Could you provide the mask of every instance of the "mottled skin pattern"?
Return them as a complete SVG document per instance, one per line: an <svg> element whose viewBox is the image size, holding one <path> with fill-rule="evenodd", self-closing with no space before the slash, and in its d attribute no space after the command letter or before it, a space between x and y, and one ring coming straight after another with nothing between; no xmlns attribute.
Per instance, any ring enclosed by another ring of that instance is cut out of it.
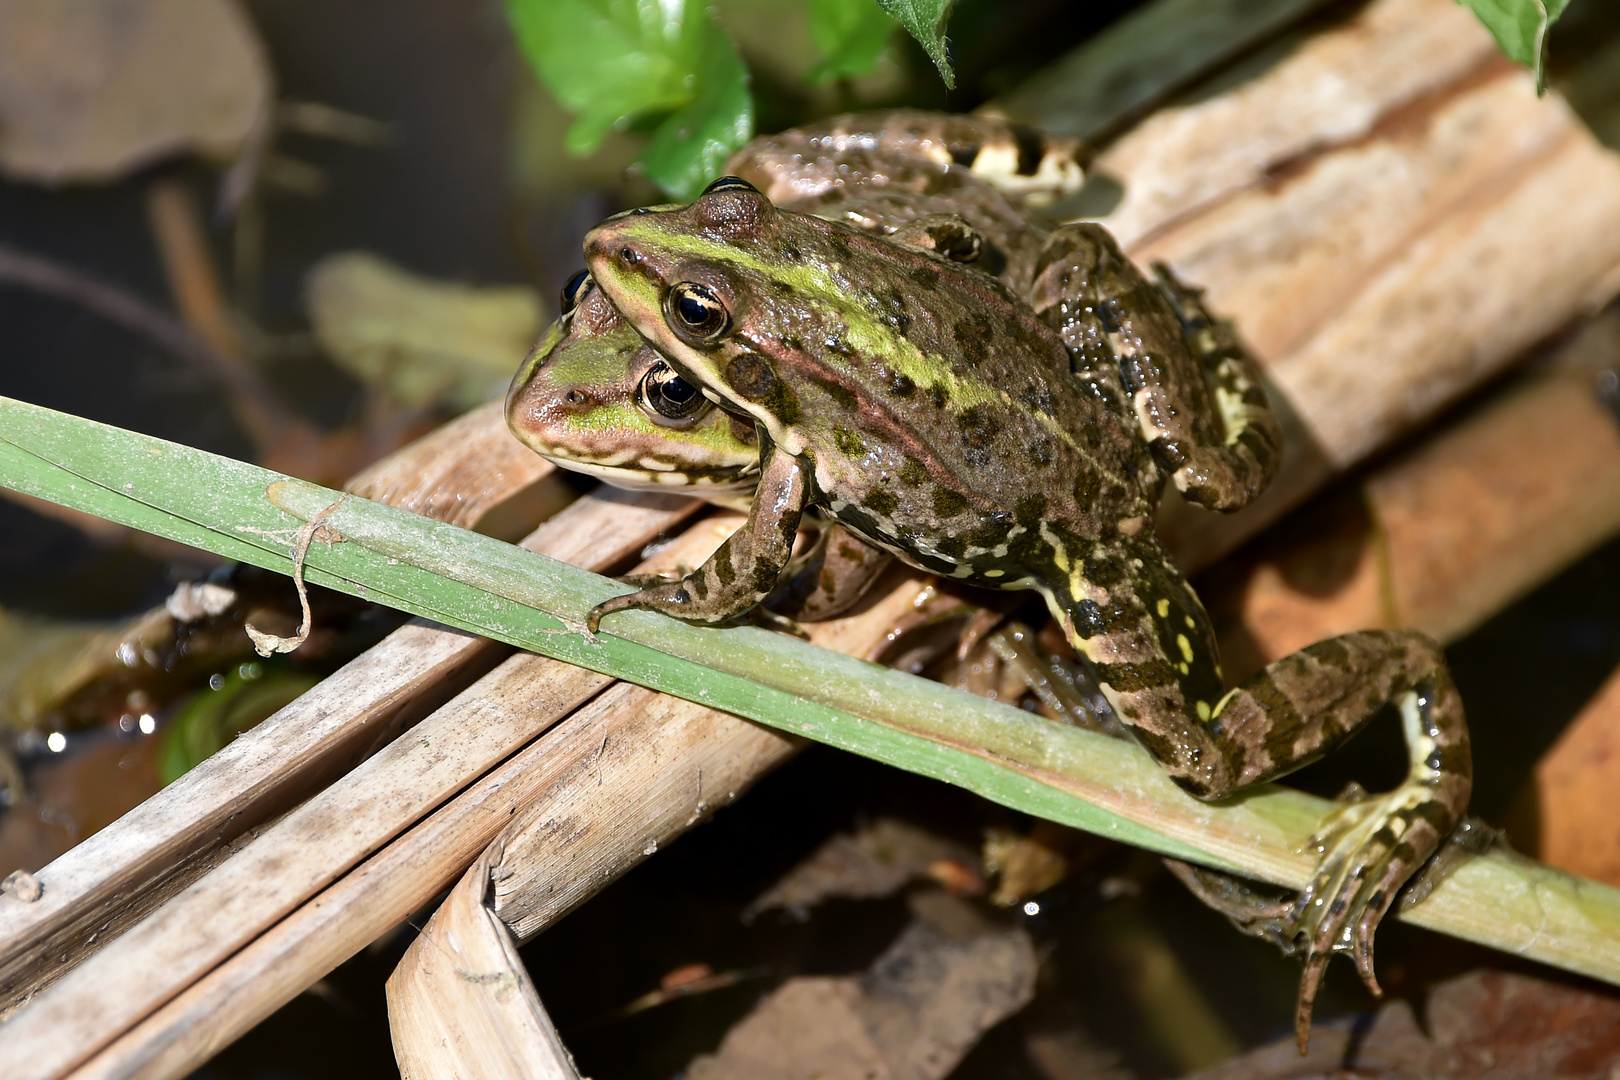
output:
<svg viewBox="0 0 1620 1080"><path fill-rule="evenodd" d="M986 274L914 248L775 207L749 184L727 177L688 207L633 211L602 224L586 238L591 273L617 309L691 381L760 424L761 483L747 524L697 572L600 605L593 617L640 606L705 623L732 617L770 593L805 505L816 504L865 539L924 569L997 587L1039 589L1122 721L1185 790L1212 799L1288 772L1332 750L1388 701L1401 706L1407 721L1410 775L1396 792L1341 810L1324 842L1317 875L1295 904L1293 941L1307 957L1298 1013L1302 1039L1324 964L1334 951L1350 951L1371 985L1371 934L1397 892L1463 814L1470 785L1466 724L1437 646L1417 633L1372 632L1335 638L1285 658L1236 689L1225 691L1207 615L1152 533L1151 517L1167 475L1193 500L1221 510L1240 506L1268 481L1276 459L1277 430L1242 353L1215 347L1201 366L1187 348L1175 306L1147 284L1097 226L1068 226L1052 234L1038 260L1031 306Z"/></svg>
<svg viewBox="0 0 1620 1080"><path fill-rule="evenodd" d="M999 120L908 110L894 110L835 118L818 126L756 139L731 159L731 167L770 176L792 206L1007 276L1018 290L1027 291L1047 229L1029 221L1010 201L1069 193L1083 181L1080 144ZM561 316L536 345L514 378L507 400L508 424L521 441L552 461L621 487L650 491L689 486L691 493L722 505L746 508L752 500L760 457L752 423L698 398L689 408L663 409L667 362L628 327L587 278L576 277L564 291ZM829 618L848 609L885 565L888 557L833 523L826 523L813 547L794 561L767 605L774 611L802 622Z"/></svg>

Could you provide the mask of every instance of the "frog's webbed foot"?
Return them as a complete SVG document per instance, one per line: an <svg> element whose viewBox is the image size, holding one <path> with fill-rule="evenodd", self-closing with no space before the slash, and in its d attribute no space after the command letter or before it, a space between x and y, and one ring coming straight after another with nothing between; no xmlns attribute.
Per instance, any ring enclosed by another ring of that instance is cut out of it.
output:
<svg viewBox="0 0 1620 1080"><path fill-rule="evenodd" d="M1198 727L1179 728L1180 741L1196 750L1165 763L1179 783L1203 798L1218 798L1280 776L1321 757L1358 730L1386 703L1395 704L1402 720L1409 761L1406 780L1392 791L1340 804L1325 816L1308 847L1319 857L1312 877L1283 914L1272 908L1255 914L1227 901L1214 904L1245 927L1305 959L1295 1020L1302 1049L1308 1036L1311 1009L1327 963L1336 952L1350 955L1367 987L1379 994L1373 967L1373 935L1403 886L1427 862L1464 814L1471 785L1469 742L1461 704L1437 644L1419 633L1404 631L1372 631L1331 638L1281 659L1228 694ZM1164 717L1139 715L1133 723L1164 722Z"/></svg>

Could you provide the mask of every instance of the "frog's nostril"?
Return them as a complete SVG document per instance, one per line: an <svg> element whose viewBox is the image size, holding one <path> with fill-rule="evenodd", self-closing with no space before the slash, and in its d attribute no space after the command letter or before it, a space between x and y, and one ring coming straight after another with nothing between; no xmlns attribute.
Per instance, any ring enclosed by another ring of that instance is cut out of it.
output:
<svg viewBox="0 0 1620 1080"><path fill-rule="evenodd" d="M576 389L570 389L565 396L566 400L571 404L579 405L586 403L587 397L583 392Z"/></svg>
<svg viewBox="0 0 1620 1080"><path fill-rule="evenodd" d="M641 255L631 247L626 246L619 249L619 256L622 261L628 265L637 265L641 260Z"/></svg>

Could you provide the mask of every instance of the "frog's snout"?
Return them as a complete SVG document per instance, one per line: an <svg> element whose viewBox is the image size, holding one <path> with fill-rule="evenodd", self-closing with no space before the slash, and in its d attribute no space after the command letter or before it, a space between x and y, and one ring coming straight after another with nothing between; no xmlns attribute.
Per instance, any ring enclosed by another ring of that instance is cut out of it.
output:
<svg viewBox="0 0 1620 1080"><path fill-rule="evenodd" d="M596 227L587 233L584 244L584 252L587 263L598 276L604 271L624 271L641 265L645 260L642 253L629 237L624 235L624 230L615 227L616 223L610 222Z"/></svg>

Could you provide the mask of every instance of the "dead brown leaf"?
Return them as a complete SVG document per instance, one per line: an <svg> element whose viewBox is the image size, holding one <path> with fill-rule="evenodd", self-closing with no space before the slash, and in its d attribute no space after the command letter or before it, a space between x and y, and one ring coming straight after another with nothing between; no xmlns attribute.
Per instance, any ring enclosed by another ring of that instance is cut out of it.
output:
<svg viewBox="0 0 1620 1080"><path fill-rule="evenodd" d="M7 0L0 4L0 172L14 179L54 184L109 180L170 154L193 151L215 158L231 158L267 115L272 96L272 77L263 48L243 9L231 0Z"/></svg>
<svg viewBox="0 0 1620 1080"><path fill-rule="evenodd" d="M891 818L881 818L853 834L834 836L749 905L742 914L745 922L767 910L786 909L802 917L810 908L829 898L872 899L891 895L919 877L947 878L960 884L965 878L959 871L976 863L972 852L925 830ZM953 864L950 872L944 868L943 863Z"/></svg>
<svg viewBox="0 0 1620 1080"><path fill-rule="evenodd" d="M1032 942L1022 929L992 932L966 941L951 940L920 922L912 924L864 975L849 977L799 977L785 983L729 1032L716 1054L697 1057L685 1073L689 1080L933 1080L947 1075L988 1029L1025 1005L1033 996L1037 963Z"/></svg>
<svg viewBox="0 0 1620 1080"><path fill-rule="evenodd" d="M1481 970L1445 982L1430 992L1422 1028L1406 1001L1393 1001L1380 1009L1369 1026L1358 1016L1316 1024L1308 1057L1300 1059L1291 1036L1196 1076L1195 1080L1297 1080L1309 1077L1456 1080L1611 1080L1620 1064L1620 997L1519 974Z"/></svg>

